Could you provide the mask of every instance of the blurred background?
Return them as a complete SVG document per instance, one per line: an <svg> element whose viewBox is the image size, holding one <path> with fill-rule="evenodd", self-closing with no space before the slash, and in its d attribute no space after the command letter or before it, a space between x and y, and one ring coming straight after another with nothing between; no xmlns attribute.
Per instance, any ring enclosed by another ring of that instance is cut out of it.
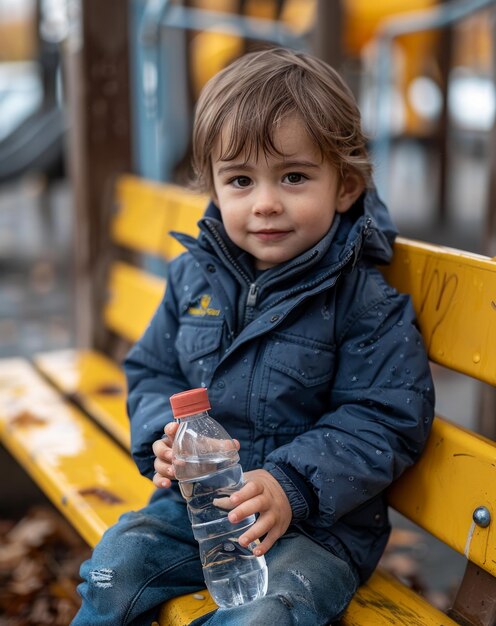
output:
<svg viewBox="0 0 496 626"><path fill-rule="evenodd" d="M189 134L196 97L207 80L237 56L261 46L280 45L312 51L338 69L351 86L360 105L374 163L376 183L402 235L496 257L494 120L496 107L494 49L495 0L183 0L112 0L0 0L0 356L29 356L40 350L99 345L99 330L94 326L92 313L101 303L98 288L104 281L108 243L105 233L112 210L112 188L117 173L131 172L150 179L186 183L189 173ZM33 524L43 542L50 535L53 555L66 564L55 576L55 597L77 604L74 588L77 566L85 549L51 513L30 510L33 503L46 505L43 498L1 449L0 472L13 478L1 491L0 533L9 533L20 521ZM389 567L445 608L463 564L443 547L395 517L396 531L388 555ZM485 413L493 414L492 393L481 384L435 367L438 413L453 416L462 424L484 433ZM0 592L0 624L68 623L62 610L59 621L44 622L42 609L34 621L3 617L14 595ZM0 578L21 561L0 548ZM19 607L40 591L27 585L14 587Z"/></svg>

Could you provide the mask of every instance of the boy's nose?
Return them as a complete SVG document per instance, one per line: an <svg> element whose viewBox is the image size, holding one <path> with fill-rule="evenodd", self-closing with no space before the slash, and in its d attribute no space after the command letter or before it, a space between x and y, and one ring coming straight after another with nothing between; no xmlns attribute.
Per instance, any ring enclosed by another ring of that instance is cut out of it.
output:
<svg viewBox="0 0 496 626"><path fill-rule="evenodd" d="M268 215L281 213L283 209L282 203L277 193L269 189L261 189L258 194L253 205L253 213L264 216Z"/></svg>

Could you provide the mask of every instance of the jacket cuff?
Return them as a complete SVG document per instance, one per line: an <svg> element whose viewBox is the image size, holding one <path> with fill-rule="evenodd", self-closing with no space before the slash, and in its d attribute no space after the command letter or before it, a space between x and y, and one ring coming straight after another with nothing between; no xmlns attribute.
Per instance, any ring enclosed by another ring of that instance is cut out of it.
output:
<svg viewBox="0 0 496 626"><path fill-rule="evenodd" d="M155 456L151 455L147 457L137 456L139 455L133 455L133 458L136 464L141 475L152 480L155 474L154 464Z"/></svg>
<svg viewBox="0 0 496 626"><path fill-rule="evenodd" d="M300 521L308 518L318 505L317 498L311 487L303 477L295 470L291 466L281 463L276 464L268 462L264 465L264 469L270 473L279 483L283 489L287 497L291 507L293 516L293 521Z"/></svg>

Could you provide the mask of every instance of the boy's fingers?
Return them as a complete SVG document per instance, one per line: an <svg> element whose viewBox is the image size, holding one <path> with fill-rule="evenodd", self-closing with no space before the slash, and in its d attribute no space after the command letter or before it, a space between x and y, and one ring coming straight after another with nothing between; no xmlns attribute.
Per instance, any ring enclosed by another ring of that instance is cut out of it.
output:
<svg viewBox="0 0 496 626"><path fill-rule="evenodd" d="M214 498L212 502L215 507L220 508L224 510L232 510L234 505L232 503L229 497L224 497L220 498Z"/></svg>
<svg viewBox="0 0 496 626"><path fill-rule="evenodd" d="M163 440L156 440L152 445L152 449L155 456L162 456L162 455L168 448Z"/></svg>
<svg viewBox="0 0 496 626"><path fill-rule="evenodd" d="M234 505L237 505L250 499L262 494L264 490L263 485L253 481L248 481L241 489L230 496L231 500Z"/></svg>
<svg viewBox="0 0 496 626"><path fill-rule="evenodd" d="M179 426L180 425L176 422L170 422L165 425L164 430L165 435L172 438L174 437L176 433Z"/></svg>
<svg viewBox="0 0 496 626"><path fill-rule="evenodd" d="M159 440L154 443L152 447L154 453L156 457L167 462L172 463L172 452L171 448L164 443L165 442Z"/></svg>
<svg viewBox="0 0 496 626"><path fill-rule="evenodd" d="M175 477L174 467L169 463L163 461L157 457L154 462L154 467L155 471L165 477Z"/></svg>
<svg viewBox="0 0 496 626"><path fill-rule="evenodd" d="M229 515L229 519L232 523L236 523L242 520L251 515L267 511L267 507L264 502L263 498L259 496L256 496L249 499L233 509Z"/></svg>
<svg viewBox="0 0 496 626"><path fill-rule="evenodd" d="M274 544L280 536L276 531L270 531L266 536L262 542L255 548L254 547L253 553L257 556L261 556L267 553L268 551Z"/></svg>
<svg viewBox="0 0 496 626"><path fill-rule="evenodd" d="M261 544L254 549L254 554L258 548L261 548L263 553L267 552L272 545L273 545L280 535L273 525L273 523L269 523L267 520L263 520L261 516L251 528L239 538L240 545L245 547L249 545L249 544L258 540L265 535L265 537Z"/></svg>
<svg viewBox="0 0 496 626"><path fill-rule="evenodd" d="M171 486L171 480L166 478L158 473L156 473L153 477L153 482L156 487L161 488L167 488Z"/></svg>

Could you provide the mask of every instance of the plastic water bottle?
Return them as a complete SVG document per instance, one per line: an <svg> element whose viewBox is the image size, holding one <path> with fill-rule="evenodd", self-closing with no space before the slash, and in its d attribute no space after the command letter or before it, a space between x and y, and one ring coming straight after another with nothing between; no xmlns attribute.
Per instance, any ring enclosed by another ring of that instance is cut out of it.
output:
<svg viewBox="0 0 496 626"><path fill-rule="evenodd" d="M199 544L200 557L206 585L215 602L222 608L233 607L263 597L267 590L268 579L265 558L254 556L253 550L259 542L253 542L247 547L240 546L238 539L255 521L255 515L250 516L236 524L232 524L227 517L230 509L222 508L222 504L229 506L228 499L231 494L239 490L244 484L242 468L239 463L239 456L234 442L225 429L208 414L210 405L206 388L198 388L173 395L170 399L174 417L181 422L173 443L174 466L181 492L186 501L194 535Z"/></svg>

